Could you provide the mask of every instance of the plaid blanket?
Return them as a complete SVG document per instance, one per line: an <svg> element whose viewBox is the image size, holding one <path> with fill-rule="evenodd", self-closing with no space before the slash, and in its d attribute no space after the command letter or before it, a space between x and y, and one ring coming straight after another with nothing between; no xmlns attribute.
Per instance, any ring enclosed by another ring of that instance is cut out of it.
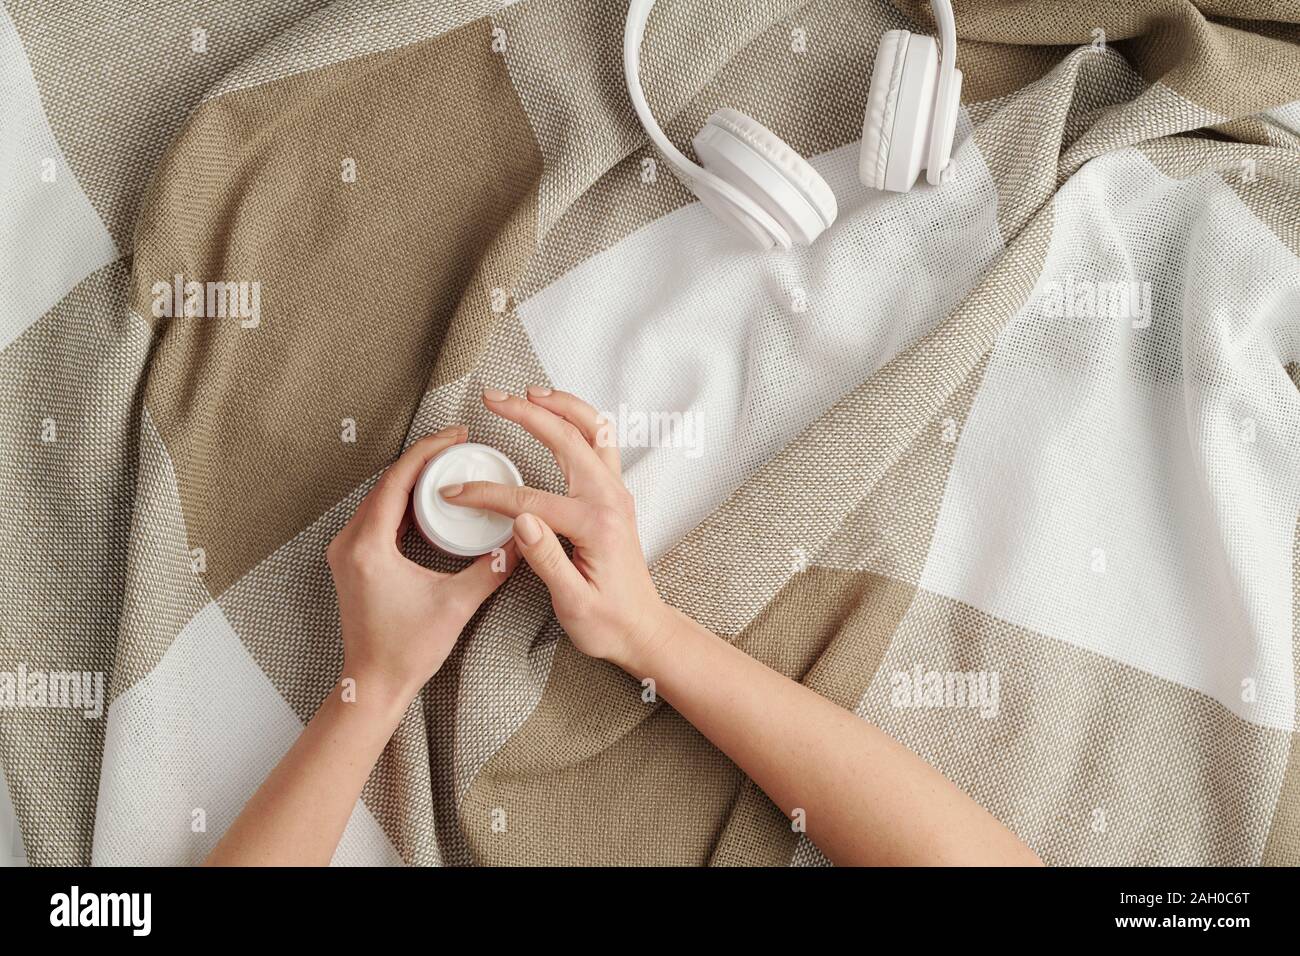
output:
<svg viewBox="0 0 1300 956"><path fill-rule="evenodd" d="M544 448L480 408L481 388L552 384L584 396L618 423L648 559L663 597L757 658L883 727L955 780L1051 863L1300 863L1300 745L1295 723L1300 634L1300 7L1270 0L971 0L955 3L964 86L953 181L899 195L871 192L856 180L857 145L877 38L890 27L933 30L925 0L663 0L652 13L642 58L648 100L680 145L722 104L751 113L805 154L836 190L841 217L814 247L765 256L742 247L667 173L635 121L620 72L624 5L614 0L334 0L101 0L73 5L6 0L0 13L0 496L0 806L8 790L30 863L184 863L202 860L332 687L342 661L337 608L322 551L386 464L416 437L454 422L513 457L529 484L560 491L563 482ZM545 590L525 568L479 612L447 664L411 708L365 788L334 861L355 864L821 864L824 858L738 768L633 678L576 652L554 621Z"/></svg>

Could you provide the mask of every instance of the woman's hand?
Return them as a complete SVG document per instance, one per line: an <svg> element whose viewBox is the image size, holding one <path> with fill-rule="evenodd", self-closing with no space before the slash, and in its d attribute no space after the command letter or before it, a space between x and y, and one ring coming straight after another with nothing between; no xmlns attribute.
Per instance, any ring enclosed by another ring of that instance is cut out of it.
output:
<svg viewBox="0 0 1300 956"><path fill-rule="evenodd" d="M635 528L634 506L620 479L617 450L608 442L596 411L571 394L531 387L526 400L493 390L482 396L488 409L523 426L553 452L569 485L566 497L481 481L442 488L444 496L457 504L485 508L514 517L518 548L550 590L555 613L580 651L610 660L639 678L654 676L658 695L731 759L789 816L802 812L809 836L836 864L1034 864L1036 856L998 821L923 760L876 727L792 679L768 667L660 600L644 563ZM574 542L573 561L568 560L551 528Z"/></svg>
<svg viewBox="0 0 1300 956"><path fill-rule="evenodd" d="M435 572L407 559L399 548L410 523L409 496L426 463L445 449L466 439L466 429L456 426L418 440L388 468L326 551L338 596L344 647L343 679L355 679L358 699L365 694L383 694L403 709L442 665L467 622L482 602L507 578L519 560L512 541L501 554L486 554L455 575Z"/></svg>
<svg viewBox="0 0 1300 956"><path fill-rule="evenodd" d="M464 427L453 427L415 442L382 476L326 551L338 594L344 647L344 681L355 680L354 695L345 682L333 689L301 735L220 840L206 862L215 865L324 865L330 862L368 776L417 692L439 670L469 618L518 563L513 544L501 555L485 555L454 576L431 571L402 556L399 545L410 524L407 508L410 494L425 464L441 451L466 439Z"/></svg>
<svg viewBox="0 0 1300 956"><path fill-rule="evenodd" d="M525 399L492 389L482 396L487 409L522 426L553 453L567 482L567 496L488 482L473 482L441 488L442 497L458 505L484 508L512 517L519 550L549 590L557 618L579 650L630 670L657 641L665 623L666 610L650 578L637 535L633 499L621 481L618 449L609 439L600 416L591 406L569 393L531 386ZM572 561L565 553L555 533L564 534L574 545Z"/></svg>

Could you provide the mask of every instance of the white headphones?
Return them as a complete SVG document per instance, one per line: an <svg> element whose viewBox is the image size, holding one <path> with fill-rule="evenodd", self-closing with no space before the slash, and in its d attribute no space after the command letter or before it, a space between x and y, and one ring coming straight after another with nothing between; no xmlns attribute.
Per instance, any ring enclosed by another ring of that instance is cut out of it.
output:
<svg viewBox="0 0 1300 956"><path fill-rule="evenodd" d="M786 143L755 119L727 107L714 112L692 142L703 167L691 161L670 142L649 109L639 77L639 49L654 0L630 0L624 38L624 68L629 95L643 128L685 184L719 218L764 249L811 244L837 217L837 204L831 188L815 169ZM902 192L910 189L924 167L930 184L938 185L948 167L960 99L962 73L955 69L955 17L949 0L931 0L943 52L933 38L896 29L884 33L878 46L863 126L858 176L867 187Z"/></svg>

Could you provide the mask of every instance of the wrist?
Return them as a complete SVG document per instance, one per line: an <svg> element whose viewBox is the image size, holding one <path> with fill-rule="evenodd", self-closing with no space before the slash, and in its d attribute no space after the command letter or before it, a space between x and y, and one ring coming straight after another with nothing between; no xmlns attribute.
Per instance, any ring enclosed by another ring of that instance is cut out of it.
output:
<svg viewBox="0 0 1300 956"><path fill-rule="evenodd" d="M348 668L347 661L333 694L345 705L376 720L396 726L420 690L422 686L399 676L388 673L378 668Z"/></svg>
<svg viewBox="0 0 1300 956"><path fill-rule="evenodd" d="M659 599L645 611L622 643L617 654L610 660L632 676L641 678L653 671L676 633L680 631L684 615Z"/></svg>

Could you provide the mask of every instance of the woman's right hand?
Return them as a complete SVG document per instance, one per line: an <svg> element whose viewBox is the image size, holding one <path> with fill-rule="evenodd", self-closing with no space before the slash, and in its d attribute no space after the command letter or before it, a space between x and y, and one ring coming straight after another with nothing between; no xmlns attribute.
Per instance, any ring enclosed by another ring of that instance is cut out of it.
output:
<svg viewBox="0 0 1300 956"><path fill-rule="evenodd" d="M491 482L471 482L440 488L443 497L456 505L482 508L512 517L517 548L549 590L556 617L580 651L634 671L665 631L669 611L659 597L647 569L636 530L634 502L621 480L619 454L596 410L573 394L542 387L529 387L526 399L493 389L483 392L483 402L490 411L523 427L552 452L567 482L567 495L562 496L527 487L518 488ZM575 547L569 560L555 533L566 535Z"/></svg>
<svg viewBox="0 0 1300 956"><path fill-rule="evenodd" d="M610 660L638 678L654 675L657 694L730 759L788 815L803 811L809 837L838 865L973 865L1038 863L1036 856L1016 836L926 762L873 725L794 680L770 668L661 601L647 571L636 534L633 503L620 478L617 452L603 437L599 415L572 394L530 388L527 400L492 391L483 395L488 409L523 426L552 450L569 484L566 496L478 481L447 490L449 500L513 516L518 548L550 590L557 616L580 651ZM574 541L574 560L568 560L551 528Z"/></svg>

